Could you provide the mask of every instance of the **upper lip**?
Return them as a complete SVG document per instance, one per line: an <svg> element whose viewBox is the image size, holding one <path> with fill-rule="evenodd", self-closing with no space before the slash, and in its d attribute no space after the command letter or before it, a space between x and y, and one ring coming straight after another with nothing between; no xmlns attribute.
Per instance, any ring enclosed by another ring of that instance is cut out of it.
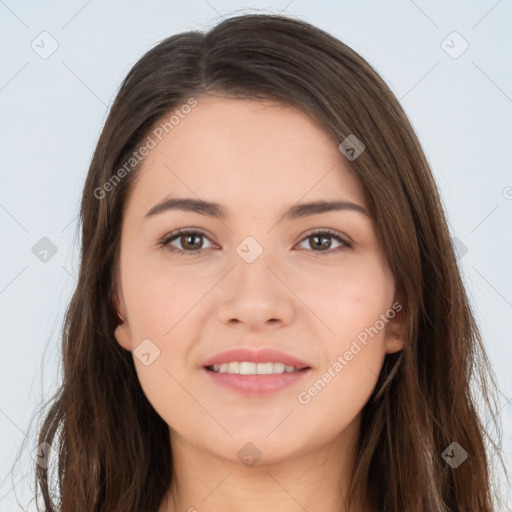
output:
<svg viewBox="0 0 512 512"><path fill-rule="evenodd" d="M235 361L242 362L244 361L257 363L276 362L280 362L286 365L293 366L299 370L310 367L310 365L284 352L271 348L263 348L258 350L245 348L235 348L220 353L209 359L203 363L203 367L218 365Z"/></svg>

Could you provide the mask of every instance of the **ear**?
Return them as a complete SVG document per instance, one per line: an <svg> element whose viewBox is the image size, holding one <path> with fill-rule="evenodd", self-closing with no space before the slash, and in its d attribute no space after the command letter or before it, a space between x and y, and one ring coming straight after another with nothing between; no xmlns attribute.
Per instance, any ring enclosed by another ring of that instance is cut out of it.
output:
<svg viewBox="0 0 512 512"><path fill-rule="evenodd" d="M128 351L132 351L132 337L131 332L127 318L126 313L126 309L123 296L121 290L115 294L114 299L114 303L119 319L119 323L114 331L114 335L117 341L121 347Z"/></svg>
<svg viewBox="0 0 512 512"><path fill-rule="evenodd" d="M401 302L395 301L388 312L389 321L386 327L385 348L386 353L390 354L398 352L404 348L405 344L405 316ZM393 311L394 313L393 318L391 316Z"/></svg>

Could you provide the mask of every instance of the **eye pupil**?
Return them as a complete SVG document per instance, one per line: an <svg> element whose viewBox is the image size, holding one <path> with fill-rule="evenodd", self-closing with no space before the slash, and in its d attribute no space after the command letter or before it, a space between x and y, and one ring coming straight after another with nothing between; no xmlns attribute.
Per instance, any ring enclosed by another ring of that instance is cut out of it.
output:
<svg viewBox="0 0 512 512"><path fill-rule="evenodd" d="M181 236L181 239L182 245L185 249L190 250L196 250L200 248L201 244L200 240L201 236L202 235L190 234L186 234ZM189 245L188 242L189 239L193 239L195 238L197 243L195 244L193 243Z"/></svg>
<svg viewBox="0 0 512 512"><path fill-rule="evenodd" d="M323 239L324 242L319 244L319 246L316 246L322 249L329 249L331 245L331 238L328 234L327 236L322 234L323 235L315 235L311 237L311 238L315 240L315 245L317 239Z"/></svg>

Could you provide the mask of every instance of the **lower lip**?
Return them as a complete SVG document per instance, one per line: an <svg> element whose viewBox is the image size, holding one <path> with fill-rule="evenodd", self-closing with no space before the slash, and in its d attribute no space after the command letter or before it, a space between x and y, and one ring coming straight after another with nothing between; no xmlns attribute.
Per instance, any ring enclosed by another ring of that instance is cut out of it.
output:
<svg viewBox="0 0 512 512"><path fill-rule="evenodd" d="M257 375L246 375L227 373L221 373L212 371L202 368L215 383L245 395L267 395L281 390L298 382L311 372L310 368L295 372L275 374Z"/></svg>

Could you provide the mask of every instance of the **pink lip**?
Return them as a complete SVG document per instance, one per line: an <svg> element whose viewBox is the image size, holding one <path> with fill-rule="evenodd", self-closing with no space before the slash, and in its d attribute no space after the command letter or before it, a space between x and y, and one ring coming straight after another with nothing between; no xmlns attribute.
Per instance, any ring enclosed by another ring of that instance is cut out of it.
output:
<svg viewBox="0 0 512 512"><path fill-rule="evenodd" d="M248 395L265 395L275 392L293 384L302 379L312 371L311 366L286 353L270 348L256 350L252 349L236 348L221 353L206 361L202 369L213 382L241 394ZM257 375L248 375L220 373L209 370L205 367L227 363L234 361L244 361L257 363L274 362L280 362L294 367L301 371L277 374Z"/></svg>
<svg viewBox="0 0 512 512"><path fill-rule="evenodd" d="M208 366L218 365L235 361L243 362L243 361L259 363L272 362L281 362L287 365L293 366L300 370L310 366L310 365L299 360L290 355L275 349L269 348L265 348L257 350L242 348L235 348L223 352L206 361L202 365L203 367Z"/></svg>
<svg viewBox="0 0 512 512"><path fill-rule="evenodd" d="M254 396L267 395L280 390L297 382L312 372L311 368L305 369L295 372L277 374L257 375L247 375L223 373L219 373L202 368L208 378L212 379L214 383L241 394Z"/></svg>

